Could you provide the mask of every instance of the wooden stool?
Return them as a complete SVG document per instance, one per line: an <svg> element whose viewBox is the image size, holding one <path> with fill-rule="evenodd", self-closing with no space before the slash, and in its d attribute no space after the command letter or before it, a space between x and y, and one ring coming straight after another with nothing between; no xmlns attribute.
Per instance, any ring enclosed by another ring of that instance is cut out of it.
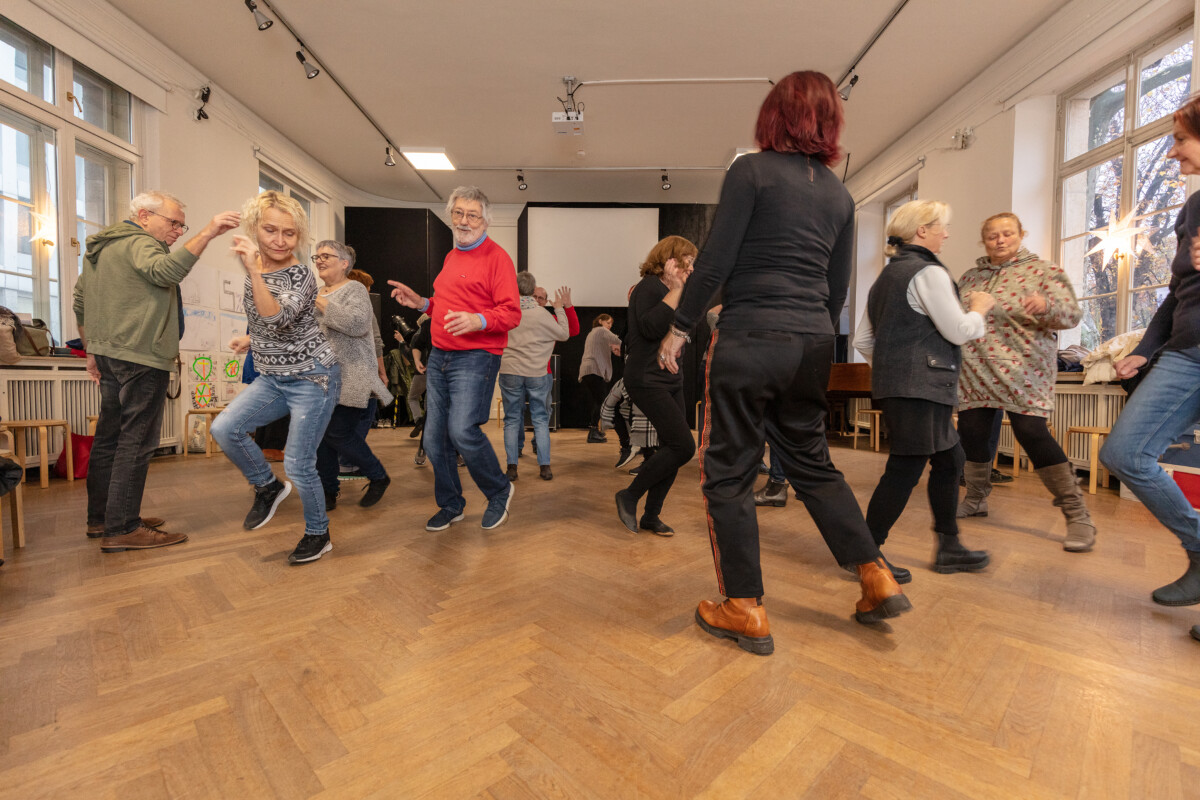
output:
<svg viewBox="0 0 1200 800"><path fill-rule="evenodd" d="M42 419L32 420L5 420L2 425L14 432L14 447L15 459L24 471L25 463L25 441L24 432L29 429L37 428L39 447L40 485L45 490L49 485L49 429L53 427L62 427L64 432L65 453L67 461L67 477L69 481L74 481L72 436L68 420Z"/></svg>
<svg viewBox="0 0 1200 800"><path fill-rule="evenodd" d="M857 449L857 439L860 427L867 427L869 431L870 441L876 453L880 448L880 430L882 422L882 411L875 409L860 409L856 412L851 435L853 439L853 449ZM867 421L861 421L865 414Z"/></svg>
<svg viewBox="0 0 1200 800"><path fill-rule="evenodd" d="M1108 471L1100 466L1098 457L1101 437L1108 435L1112 430L1107 427L1077 426L1070 426L1067 431L1068 441L1071 434L1082 434L1090 437L1088 443L1089 467L1089 494L1096 494L1097 488L1097 475L1102 470L1104 475L1103 482L1107 488L1108 480Z"/></svg>
<svg viewBox="0 0 1200 800"><path fill-rule="evenodd" d="M205 448L206 458L210 458L212 454L212 445L211 426L214 418L223 411L225 407L220 408L188 409L185 414L184 437L184 445L183 452L185 459L188 454L188 446L187 441L190 431L190 417L194 415L208 418L205 421Z"/></svg>
<svg viewBox="0 0 1200 800"><path fill-rule="evenodd" d="M15 488L1 499L0 497L0 506L6 498L9 505L10 523L14 548L23 548L25 544L25 531L23 513L23 485L19 482ZM0 455L15 460L15 444L16 438L11 430L0 429L0 436L6 436L8 440L7 449L0 450ZM3 539L0 535L0 557L3 557Z"/></svg>
<svg viewBox="0 0 1200 800"><path fill-rule="evenodd" d="M98 425L98 415L87 415L86 418L88 426L88 435L94 436Z"/></svg>

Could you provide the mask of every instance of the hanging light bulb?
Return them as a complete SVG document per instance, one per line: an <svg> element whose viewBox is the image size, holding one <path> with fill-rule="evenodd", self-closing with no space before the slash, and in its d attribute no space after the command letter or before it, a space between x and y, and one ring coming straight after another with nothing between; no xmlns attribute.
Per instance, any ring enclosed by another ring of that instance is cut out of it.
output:
<svg viewBox="0 0 1200 800"><path fill-rule="evenodd" d="M245 4L249 10L253 13L257 27L259 31L265 31L273 25L273 21L260 11L258 9L254 0L245 0Z"/></svg>
<svg viewBox="0 0 1200 800"><path fill-rule="evenodd" d="M312 79L318 76L320 70L308 62L302 50L297 50L296 55L297 59L303 64L307 79Z"/></svg>
<svg viewBox="0 0 1200 800"><path fill-rule="evenodd" d="M664 171L661 177L662 184L661 188L665 191L671 189L671 184L669 178L668 173Z"/></svg>
<svg viewBox="0 0 1200 800"><path fill-rule="evenodd" d="M387 146L385 149L386 157L384 162L385 166L393 167L397 165L393 155L393 151L391 146Z"/></svg>
<svg viewBox="0 0 1200 800"><path fill-rule="evenodd" d="M524 191L528 188L528 184L526 182L522 173L518 170L517 178L519 191Z"/></svg>
<svg viewBox="0 0 1200 800"><path fill-rule="evenodd" d="M857 73L853 73L846 87L839 91L839 95L843 101L848 101L851 91L860 79Z"/></svg>

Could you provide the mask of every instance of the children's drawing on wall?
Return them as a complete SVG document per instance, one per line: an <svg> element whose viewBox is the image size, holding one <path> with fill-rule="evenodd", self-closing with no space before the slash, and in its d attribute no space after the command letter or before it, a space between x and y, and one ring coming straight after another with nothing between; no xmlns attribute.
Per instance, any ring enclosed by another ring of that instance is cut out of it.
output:
<svg viewBox="0 0 1200 800"><path fill-rule="evenodd" d="M222 313L220 317L220 347L222 351L229 352L231 351L229 344L232 338L245 335L247 331L247 327L245 317L226 313Z"/></svg>
<svg viewBox="0 0 1200 800"><path fill-rule="evenodd" d="M198 409L209 408L216 406L216 398L214 394L214 384L206 381L197 383L193 385L191 394L193 407Z"/></svg>
<svg viewBox="0 0 1200 800"><path fill-rule="evenodd" d="M244 293L245 275L232 272L220 271L220 278L221 293L220 298L220 308L225 311L237 313L244 313L243 297Z"/></svg>
<svg viewBox="0 0 1200 800"><path fill-rule="evenodd" d="M189 376L191 381L209 381L213 378L214 362L212 355L205 353L196 353L191 358Z"/></svg>
<svg viewBox="0 0 1200 800"><path fill-rule="evenodd" d="M201 270L198 265L179 285L181 296L185 306L201 306L206 308L215 309L219 307L219 289L212 270Z"/></svg>
<svg viewBox="0 0 1200 800"><path fill-rule="evenodd" d="M234 399L237 395L245 386L238 381L220 381L219 394L222 405L227 404Z"/></svg>
<svg viewBox="0 0 1200 800"><path fill-rule="evenodd" d="M211 353L192 353L188 365L186 376L188 391L192 407L197 409L214 407L217 403L217 396L216 383L218 376L216 372L217 368L217 362Z"/></svg>
<svg viewBox="0 0 1200 800"><path fill-rule="evenodd" d="M223 371L224 380L235 382L240 381L242 364L240 360L236 358L226 358Z"/></svg>
<svg viewBox="0 0 1200 800"><path fill-rule="evenodd" d="M180 350L213 350L217 348L220 329L216 312L206 309L188 307L184 306L184 315L185 331L180 343Z"/></svg>

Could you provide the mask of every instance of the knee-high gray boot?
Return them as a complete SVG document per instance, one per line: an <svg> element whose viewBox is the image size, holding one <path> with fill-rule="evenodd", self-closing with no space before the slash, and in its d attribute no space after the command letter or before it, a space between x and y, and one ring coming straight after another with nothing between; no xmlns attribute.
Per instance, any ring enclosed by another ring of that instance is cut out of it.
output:
<svg viewBox="0 0 1200 800"><path fill-rule="evenodd" d="M977 462L967 461L964 466L964 480L966 487L966 495L960 503L956 514L956 518L975 517L984 517L988 516L987 496L992 492L991 479L992 462Z"/></svg>
<svg viewBox="0 0 1200 800"><path fill-rule="evenodd" d="M1087 552L1093 548L1096 536L1096 529L1091 519L1085 500L1083 492L1079 486L1073 467L1068 461L1055 465L1037 469L1036 471L1046 487L1054 496L1053 504L1061 509L1067 523L1067 533L1063 543L1063 549L1072 552Z"/></svg>

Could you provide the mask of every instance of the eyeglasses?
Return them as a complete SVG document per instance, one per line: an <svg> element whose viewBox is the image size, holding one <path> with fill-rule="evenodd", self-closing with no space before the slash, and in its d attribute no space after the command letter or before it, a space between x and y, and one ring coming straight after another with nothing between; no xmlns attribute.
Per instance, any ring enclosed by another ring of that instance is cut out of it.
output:
<svg viewBox="0 0 1200 800"><path fill-rule="evenodd" d="M453 209L450 215L453 221L459 221L464 219L472 226L477 225L484 218L479 214L473 212L467 213L460 209Z"/></svg>
<svg viewBox="0 0 1200 800"><path fill-rule="evenodd" d="M186 224L156 212L146 209L149 213L167 220L171 223L171 228L185 234L189 228Z"/></svg>
<svg viewBox="0 0 1200 800"><path fill-rule="evenodd" d="M337 261L342 260L337 254L318 253L311 256L311 260L314 265L316 265L328 260L331 261Z"/></svg>

